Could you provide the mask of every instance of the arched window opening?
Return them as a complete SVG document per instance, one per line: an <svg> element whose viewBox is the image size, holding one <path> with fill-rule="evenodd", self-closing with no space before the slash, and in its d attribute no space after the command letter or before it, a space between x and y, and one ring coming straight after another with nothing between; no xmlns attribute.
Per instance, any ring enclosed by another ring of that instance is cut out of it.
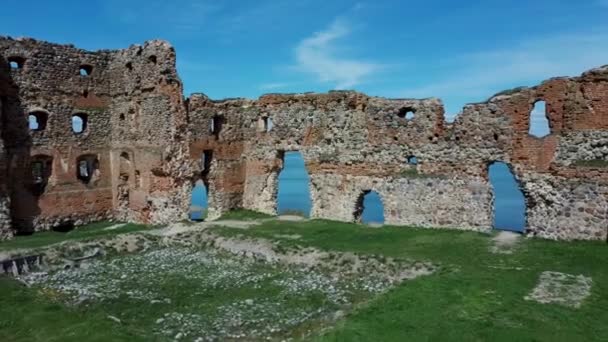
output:
<svg viewBox="0 0 608 342"><path fill-rule="evenodd" d="M547 136L551 133L547 114L546 109L546 101L537 101L534 105L532 110L530 114L529 125L529 134L535 137L540 138Z"/></svg>
<svg viewBox="0 0 608 342"><path fill-rule="evenodd" d="M93 70L93 66L85 64L84 64L80 66L79 72L81 76L89 76L91 75Z"/></svg>
<svg viewBox="0 0 608 342"><path fill-rule="evenodd" d="M384 224L384 209L382 201L380 196L376 191L366 190L361 193L357 200L355 204L354 216L355 222L361 222L367 224Z"/></svg>
<svg viewBox="0 0 608 342"><path fill-rule="evenodd" d="M133 70L133 66L132 62L127 62L125 65L125 66L128 71L132 71Z"/></svg>
<svg viewBox="0 0 608 342"><path fill-rule="evenodd" d="M32 131L42 131L46 129L47 122L48 118L48 114L46 112L40 111L36 111L29 113L28 119L29 129Z"/></svg>
<svg viewBox="0 0 608 342"><path fill-rule="evenodd" d="M408 156L406 160L408 165L417 165L418 163L417 157L415 156Z"/></svg>
<svg viewBox="0 0 608 342"><path fill-rule="evenodd" d="M278 213L282 215L287 214L294 214L306 217L310 215L312 204L309 185L310 183L310 177L306 169L305 163L301 153L298 151L291 151L287 152L279 151L279 156L283 161L283 168L280 172L278 179L277 204Z"/></svg>
<svg viewBox="0 0 608 342"><path fill-rule="evenodd" d="M397 114L398 116L399 117L403 119L410 120L414 118L416 110L414 108L410 107L404 107L400 109Z"/></svg>
<svg viewBox="0 0 608 342"><path fill-rule="evenodd" d="M84 98L88 98L89 92L89 91L85 89L85 91L84 89L82 95Z"/></svg>
<svg viewBox="0 0 608 342"><path fill-rule="evenodd" d="M210 124L210 132L218 138L221 131L223 127L224 122L224 118L221 116L217 115L213 117L212 118Z"/></svg>
<svg viewBox="0 0 608 342"><path fill-rule="evenodd" d="M122 121L126 120L124 119L126 118L124 113L121 113L119 116L119 120Z"/></svg>
<svg viewBox="0 0 608 342"><path fill-rule="evenodd" d="M30 167L31 165L32 179L32 193L37 196L39 196L43 194L46 188L49 179L52 174L52 165L53 157L44 155L39 155L31 158Z"/></svg>
<svg viewBox="0 0 608 342"><path fill-rule="evenodd" d="M99 169L99 161L96 155L82 155L77 160L77 178L85 184L90 185L90 184L95 185L99 180L101 176L101 173Z"/></svg>
<svg viewBox="0 0 608 342"><path fill-rule="evenodd" d="M157 57L154 55L152 55L148 57L148 61L153 64L156 64L157 62Z"/></svg>
<svg viewBox="0 0 608 342"><path fill-rule="evenodd" d="M25 58L18 56L12 56L11 58L10 56L7 60L11 69L14 70L19 70L23 68L25 62Z"/></svg>
<svg viewBox="0 0 608 342"><path fill-rule="evenodd" d="M74 133L79 134L85 131L87 127L88 121L88 115L83 113L77 113L72 116L72 129Z"/></svg>
<svg viewBox="0 0 608 342"><path fill-rule="evenodd" d="M195 184L193 188L192 193L190 212L190 219L194 221L201 221L205 219L207 215L208 201L208 187L202 179L199 179Z"/></svg>
<svg viewBox="0 0 608 342"><path fill-rule="evenodd" d="M526 208L524 196L516 179L512 171L507 164L500 162L495 162L490 165L488 170L490 182L492 186L494 194L494 228L500 230L505 230L523 232L525 228L525 223L526 219L525 212Z"/></svg>

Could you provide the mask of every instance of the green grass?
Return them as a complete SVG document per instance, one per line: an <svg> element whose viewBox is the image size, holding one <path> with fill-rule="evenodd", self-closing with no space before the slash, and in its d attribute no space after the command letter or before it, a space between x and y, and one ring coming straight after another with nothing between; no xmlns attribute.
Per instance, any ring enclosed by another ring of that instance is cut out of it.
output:
<svg viewBox="0 0 608 342"><path fill-rule="evenodd" d="M30 289L8 278L0 276L0 288L8 296L3 296L0 300L0 341L11 342L23 341L68 342L93 341L106 342L111 335L111 341L141 341L130 331L107 319L107 314L99 310L90 310L86 308L78 309L69 308L52 298L52 295Z"/></svg>
<svg viewBox="0 0 608 342"><path fill-rule="evenodd" d="M220 218L220 220L241 220L245 221L250 220L255 220L262 219L273 218L274 216L254 211L250 210L240 209L232 210L224 214Z"/></svg>
<svg viewBox="0 0 608 342"><path fill-rule="evenodd" d="M317 341L608 341L608 244L597 242L555 242L538 239L522 239L511 255L490 253L491 235L481 233L396 227L369 228L359 225L319 220L303 222L281 222L270 220L257 227L245 230L225 228L212 228L214 232L227 236L241 235L276 240L283 246L311 246L326 250L355 252L430 261L440 265L437 273L408 281L352 311L333 328L308 338ZM12 280L0 279L0 341L126 341L157 340L147 335L154 319L163 310L155 307L141 307L123 298L98 305L73 307L60 304L51 294L16 285ZM592 292L579 309L523 300L537 283L540 272L554 271L593 278ZM165 276L159 285L174 298L174 303L163 309L169 309L184 305L192 305L191 292L205 290L200 283ZM207 299L211 304L229 297L248 298L255 293L217 293ZM260 217L256 214L241 211L229 214L228 219ZM108 314L119 315L123 322L118 324L106 319ZM272 293L273 288L262 288L257 291ZM203 314L212 307L201 307ZM285 237L299 235L299 240Z"/></svg>
<svg viewBox="0 0 608 342"><path fill-rule="evenodd" d="M608 313L608 247L605 243L585 242L566 243L524 238L512 254L494 254L489 251L491 240L489 235L469 232L394 227L371 229L349 224L326 221L285 223L269 222L258 228L238 232L224 228L216 228L217 232L227 235L241 234L278 240L285 245L297 244L331 250L336 250L429 260L443 265L441 270L435 274L406 283L351 314L333 330L314 339L322 341L584 341L606 341L608 337ZM556 271L578 275L582 274L593 278L592 293L579 310L552 304L541 304L523 299L536 284L542 271ZM276 238L291 234L301 235L302 239L294 240Z"/></svg>
<svg viewBox="0 0 608 342"><path fill-rule="evenodd" d="M119 234L140 231L145 229L149 226L138 224L133 224L129 223L124 226L117 229L109 230L104 229L117 223L104 221L89 224L77 227L73 230L65 233L52 231L39 232L26 236L17 236L10 240L0 242L0 250L27 249L39 248L43 247L64 241L73 240L84 240Z"/></svg>
<svg viewBox="0 0 608 342"><path fill-rule="evenodd" d="M608 160L598 159L594 159L596 160L576 160L574 163L575 166L588 167L604 168L608 167Z"/></svg>

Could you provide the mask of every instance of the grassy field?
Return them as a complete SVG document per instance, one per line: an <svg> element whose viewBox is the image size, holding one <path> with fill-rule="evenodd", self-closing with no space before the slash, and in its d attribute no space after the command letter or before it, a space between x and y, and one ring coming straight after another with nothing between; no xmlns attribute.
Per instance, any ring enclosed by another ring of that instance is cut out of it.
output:
<svg viewBox="0 0 608 342"><path fill-rule="evenodd" d="M504 254L491 251L494 244L491 235L447 230L428 230L400 227L370 228L365 226L325 221L283 222L270 220L253 229L211 228L215 233L227 236L258 237L278 241L283 247L310 246L329 251L339 251L429 261L440 266L436 273L405 282L378 296L365 296L359 301L353 300L355 307L332 328L319 330L307 339L323 341L608 341L608 246L604 243L580 242L566 243L524 238ZM168 336L155 334L154 323L164 311L193 306L204 315L217 314L226 303L226 298L234 298L239 302L252 297L256 303L265 298L281 298L279 289L262 282L263 287L249 287L213 290L206 290L201 279L177 277L169 271L160 280L136 279L143 266L136 263L128 267L127 280L133 278L133 286L143 289L154 288L172 301L154 306L142 305L128 297L120 296L101 302L75 306L66 304L62 294L36 287L26 288L9 279L0 278L0 341L105 341L172 340ZM542 273L547 271L584 276L592 279L591 293L578 308L553 303L543 304L525 298L536 286ZM287 297L286 301L294 306L314 305L336 309L323 297L311 293L307 300ZM261 273L282 279L285 270L255 264L252 269L261 268ZM233 218L250 219L247 213L239 213ZM121 323L108 319L108 315L118 317ZM193 298L192 294L202 291L201 297ZM116 289L129 284L119 282Z"/></svg>
<svg viewBox="0 0 608 342"><path fill-rule="evenodd" d="M287 234L297 234L301 236L299 240L285 239L281 243L306 245L331 250L351 251L428 260L442 265L441 272L406 283L351 314L333 330L316 339L326 341L453 341L608 341L608 261L608 246L604 243L581 242L569 243L547 241L538 239L523 239L510 254L491 253L492 240L489 235L458 231L390 228L372 229L356 225L325 221L289 223L270 222L256 229L245 231L218 229L220 233L227 235L239 234L277 239ZM592 293L578 310L554 304L543 304L523 299L537 284L540 274L545 271L554 271L577 275L581 274L593 278Z"/></svg>

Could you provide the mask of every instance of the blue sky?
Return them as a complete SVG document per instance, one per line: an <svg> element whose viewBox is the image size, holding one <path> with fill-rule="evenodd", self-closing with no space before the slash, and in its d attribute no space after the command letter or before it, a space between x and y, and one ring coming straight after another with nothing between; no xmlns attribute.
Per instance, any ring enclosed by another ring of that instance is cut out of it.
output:
<svg viewBox="0 0 608 342"><path fill-rule="evenodd" d="M465 0L451 2L432 0L421 1L267 0L245 1L178 0L36 1L14 1L0 12L0 34L16 37L25 36L62 43L71 43L86 49L121 48L150 39L161 38L169 41L176 47L179 71L185 86L185 93L204 92L213 98L236 97L255 97L268 92L326 91L332 89L353 89L373 95L392 97L440 97L446 105L448 117L453 116L467 103L482 101L498 91L520 85L533 85L545 78L561 75L577 75L587 69L608 63L608 0L527 0L523 1Z"/></svg>

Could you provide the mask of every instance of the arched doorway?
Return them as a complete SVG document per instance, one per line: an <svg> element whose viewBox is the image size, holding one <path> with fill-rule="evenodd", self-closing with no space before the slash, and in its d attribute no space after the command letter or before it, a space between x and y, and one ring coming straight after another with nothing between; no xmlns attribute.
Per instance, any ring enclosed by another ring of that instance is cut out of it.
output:
<svg viewBox="0 0 608 342"><path fill-rule="evenodd" d="M494 220L493 224L495 229L520 232L524 232L526 219L525 214L526 207L524 196L516 179L512 171L508 165L502 162L494 162L489 167L489 179L494 191Z"/></svg>
<svg viewBox="0 0 608 342"><path fill-rule="evenodd" d="M290 151L282 153L283 164L283 168L280 173L278 179L277 209L279 214L299 214L308 217L310 213L312 205L309 186L310 182L310 178L306 169L304 160L300 151Z"/></svg>
<svg viewBox="0 0 608 342"><path fill-rule="evenodd" d="M384 224L384 208L382 200L379 194L375 191L366 190L359 196L355 205L355 209L354 214L355 222L359 222L369 224Z"/></svg>
<svg viewBox="0 0 608 342"><path fill-rule="evenodd" d="M196 221L203 221L206 217L208 206L208 190L205 184L201 178L195 182L192 192L190 211L190 219Z"/></svg>

